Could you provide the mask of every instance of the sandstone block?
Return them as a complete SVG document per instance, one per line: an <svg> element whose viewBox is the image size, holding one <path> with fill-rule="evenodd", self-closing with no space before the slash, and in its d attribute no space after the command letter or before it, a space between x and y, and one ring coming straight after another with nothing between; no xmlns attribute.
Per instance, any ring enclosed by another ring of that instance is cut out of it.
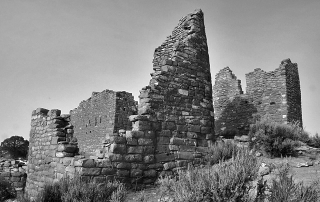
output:
<svg viewBox="0 0 320 202"><path fill-rule="evenodd" d="M73 153L63 152L56 152L56 157L61 158L68 157L72 157L76 154Z"/></svg>
<svg viewBox="0 0 320 202"><path fill-rule="evenodd" d="M137 138L126 138L127 144L128 145L138 145L138 143Z"/></svg>
<svg viewBox="0 0 320 202"><path fill-rule="evenodd" d="M141 146L138 146L134 147L128 147L128 154L142 154L143 153L143 149L145 149Z"/></svg>
<svg viewBox="0 0 320 202"><path fill-rule="evenodd" d="M110 153L112 154L108 154L107 157L111 162L119 162L124 160L124 156L121 154L116 154Z"/></svg>
<svg viewBox="0 0 320 202"><path fill-rule="evenodd" d="M161 136L157 138L157 143L160 144L166 144L166 145L170 143L170 138L169 137Z"/></svg>
<svg viewBox="0 0 320 202"><path fill-rule="evenodd" d="M110 141L111 143L120 144L125 144L126 142L126 137L118 136L110 136Z"/></svg>
<svg viewBox="0 0 320 202"><path fill-rule="evenodd" d="M171 161L175 159L174 155L169 153L163 153L161 154L156 154L155 156L156 162L164 162Z"/></svg>
<svg viewBox="0 0 320 202"><path fill-rule="evenodd" d="M98 184L102 183L106 183L107 181L106 177L104 176L96 176L98 177L94 177L93 180L94 183L98 183Z"/></svg>
<svg viewBox="0 0 320 202"><path fill-rule="evenodd" d="M127 170L131 169L131 164L130 163L123 162L119 163L116 167L118 169L129 169Z"/></svg>
<svg viewBox="0 0 320 202"><path fill-rule="evenodd" d="M161 137L171 137L171 135L172 135L170 130L162 130L159 135Z"/></svg>
<svg viewBox="0 0 320 202"><path fill-rule="evenodd" d="M142 160L142 156L139 154L128 154L130 155L126 155L124 158L126 162L141 162Z"/></svg>
<svg viewBox="0 0 320 202"><path fill-rule="evenodd" d="M115 143L111 144L109 152L111 152L117 154L125 154L126 152L126 145L124 144L118 144Z"/></svg>
<svg viewBox="0 0 320 202"><path fill-rule="evenodd" d="M157 145L156 151L158 152L156 153L169 153L170 151L169 146L167 145Z"/></svg>
<svg viewBox="0 0 320 202"><path fill-rule="evenodd" d="M144 131L126 131L126 138L143 138L144 136Z"/></svg>
<svg viewBox="0 0 320 202"><path fill-rule="evenodd" d="M139 169L132 169L130 173L130 177L141 177L143 173L143 171Z"/></svg>
<svg viewBox="0 0 320 202"><path fill-rule="evenodd" d="M170 162L163 164L164 171L165 170L171 170L171 169L176 167L176 163L174 162Z"/></svg>
<svg viewBox="0 0 320 202"><path fill-rule="evenodd" d="M178 152L174 152L174 155L176 159L189 160L193 160L195 158L194 153L195 152L182 152L176 151Z"/></svg>
<svg viewBox="0 0 320 202"><path fill-rule="evenodd" d="M118 169L112 168L102 168L101 173L101 175L112 175L116 174L117 170Z"/></svg>
<svg viewBox="0 0 320 202"><path fill-rule="evenodd" d="M144 131L151 130L151 125L149 121L137 121L133 123L132 126L133 130L136 131Z"/></svg>
<svg viewBox="0 0 320 202"><path fill-rule="evenodd" d="M144 157L144 163L153 163L155 159L154 155L148 155Z"/></svg>
<svg viewBox="0 0 320 202"><path fill-rule="evenodd" d="M211 133L211 127L201 127L201 133L206 134Z"/></svg>
<svg viewBox="0 0 320 202"><path fill-rule="evenodd" d="M188 90L180 89L178 89L178 93L185 96L188 96L189 92L188 94Z"/></svg>
<svg viewBox="0 0 320 202"><path fill-rule="evenodd" d="M113 166L112 165L109 159L97 159L95 160L96 164L96 167L100 167L105 168Z"/></svg>
<svg viewBox="0 0 320 202"><path fill-rule="evenodd" d="M191 125L188 127L188 131L191 132L200 132L201 130L199 125Z"/></svg>
<svg viewBox="0 0 320 202"><path fill-rule="evenodd" d="M10 181L13 182L19 182L20 181L20 177L10 177Z"/></svg>
<svg viewBox="0 0 320 202"><path fill-rule="evenodd" d="M100 175L102 168L82 168L80 172L80 175L82 175L95 176Z"/></svg>
<svg viewBox="0 0 320 202"><path fill-rule="evenodd" d="M67 144L59 144L57 150L57 151L61 152L74 153L77 151L78 147L77 145Z"/></svg>
<svg viewBox="0 0 320 202"><path fill-rule="evenodd" d="M117 174L116 172L117 176L122 177L129 177L130 175L130 171L126 170L117 170Z"/></svg>
<svg viewBox="0 0 320 202"><path fill-rule="evenodd" d="M153 145L153 140L151 139L143 138L139 138L138 140L138 144L141 145L143 145L148 146L149 144L149 146L152 145Z"/></svg>
<svg viewBox="0 0 320 202"><path fill-rule="evenodd" d="M143 172L144 177L153 178L157 177L157 171L153 169L149 169L151 170L147 170Z"/></svg>

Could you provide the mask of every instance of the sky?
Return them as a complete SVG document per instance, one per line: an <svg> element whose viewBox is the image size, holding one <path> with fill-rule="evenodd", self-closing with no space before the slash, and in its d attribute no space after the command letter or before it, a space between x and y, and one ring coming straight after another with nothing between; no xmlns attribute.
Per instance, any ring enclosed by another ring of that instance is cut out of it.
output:
<svg viewBox="0 0 320 202"><path fill-rule="evenodd" d="M91 0L0 0L0 110L2 114L0 118L0 141L15 135L29 139L29 135L32 110L40 107L50 109L61 109L64 114L77 107L80 102L89 98L92 92L106 89L131 92L138 101L139 90L149 83L154 50L170 35L180 18L197 9L202 9L204 14L213 83L215 74L224 67L229 66L242 82L242 86L245 91L245 74L259 68L269 72L277 68L283 59L290 58L292 62L298 64L302 97L303 123L306 131L313 135L320 130L320 108L318 103L320 99L319 79L320 75L319 61L320 49L320 0L199 0L195 1L183 0Z"/></svg>

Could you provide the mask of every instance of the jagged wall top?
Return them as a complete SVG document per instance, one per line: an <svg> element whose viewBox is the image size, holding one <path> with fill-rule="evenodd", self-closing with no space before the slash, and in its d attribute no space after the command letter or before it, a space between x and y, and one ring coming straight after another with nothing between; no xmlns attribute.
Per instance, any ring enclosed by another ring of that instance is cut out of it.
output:
<svg viewBox="0 0 320 202"><path fill-rule="evenodd" d="M178 24L172 32L172 35L168 36L164 43L162 45L155 49L153 64L153 66L161 66L163 61L170 60L178 62L186 61L185 62L193 63L195 59L199 61L195 61L200 63L198 68L203 68L210 69L208 51L206 40L207 42L205 31L204 20L204 16L202 10L195 10L195 11L180 19ZM192 54L192 57L187 56Z"/></svg>

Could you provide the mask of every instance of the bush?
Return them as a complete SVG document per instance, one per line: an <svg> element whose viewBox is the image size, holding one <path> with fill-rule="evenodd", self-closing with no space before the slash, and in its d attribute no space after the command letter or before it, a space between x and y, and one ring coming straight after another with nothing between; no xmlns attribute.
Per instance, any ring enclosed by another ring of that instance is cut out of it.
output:
<svg viewBox="0 0 320 202"><path fill-rule="evenodd" d="M86 182L82 180L78 175L72 179L67 177L68 178L62 178L58 183L46 185L44 189L37 198L37 202L85 202L89 201L96 202L118 202L123 201L126 194L126 190L124 186L120 183L115 181L113 182L109 182L102 184L96 183L92 181Z"/></svg>
<svg viewBox="0 0 320 202"><path fill-rule="evenodd" d="M316 133L315 136L308 138L310 139L308 145L313 147L320 148L320 135L319 137L318 133Z"/></svg>
<svg viewBox="0 0 320 202"><path fill-rule="evenodd" d="M295 155L295 148L299 145L299 141L303 139L305 140L305 136L309 134L303 131L304 130L297 125L299 124L281 124L273 122L266 120L262 120L255 123L255 124L251 125L249 134L250 140L250 147L253 148L260 149L274 157L287 156L291 156Z"/></svg>
<svg viewBox="0 0 320 202"><path fill-rule="evenodd" d="M11 199L16 197L16 193L15 189L10 182L5 179L4 178L0 176L0 201L4 201L8 199Z"/></svg>
<svg viewBox="0 0 320 202"><path fill-rule="evenodd" d="M309 186L304 186L302 182L296 183L294 182L293 177L292 175L289 175L289 168L290 167L286 166L279 170L279 174L278 174L277 178L273 178L272 181L271 185L269 189L270 194L265 198L267 198L269 202L289 201L300 202L315 202L319 201L320 195L319 182L315 182Z"/></svg>
<svg viewBox="0 0 320 202"><path fill-rule="evenodd" d="M233 142L229 141L224 141L226 142L216 142L213 146L209 148L208 153L205 157L205 161L211 165L218 163L221 161L224 161L229 159L236 155L239 149L238 148Z"/></svg>
<svg viewBox="0 0 320 202"><path fill-rule="evenodd" d="M172 179L168 177L160 178L159 181L161 191L168 194L176 201L249 201L249 194L250 190L253 190L252 182L257 176L258 169L257 160L255 156L249 154L248 149L240 149L237 153L237 155L227 162L217 164L213 166L208 166L205 168L189 168L185 171L179 171L178 179Z"/></svg>

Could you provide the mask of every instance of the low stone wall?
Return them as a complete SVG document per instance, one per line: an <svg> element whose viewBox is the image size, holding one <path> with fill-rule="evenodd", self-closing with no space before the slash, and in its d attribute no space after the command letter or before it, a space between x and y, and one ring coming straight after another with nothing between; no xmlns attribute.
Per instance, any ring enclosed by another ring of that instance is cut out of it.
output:
<svg viewBox="0 0 320 202"><path fill-rule="evenodd" d="M26 183L27 176L26 171L26 166L25 164L15 160L0 160L0 176L2 177L11 183L14 187L18 194L24 192L24 190Z"/></svg>

